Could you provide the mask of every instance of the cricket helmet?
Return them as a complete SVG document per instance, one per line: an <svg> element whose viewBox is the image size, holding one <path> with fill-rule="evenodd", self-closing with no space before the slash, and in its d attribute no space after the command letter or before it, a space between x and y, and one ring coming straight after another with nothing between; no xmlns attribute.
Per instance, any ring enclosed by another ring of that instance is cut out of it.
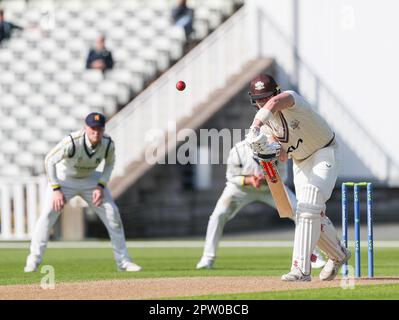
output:
<svg viewBox="0 0 399 320"><path fill-rule="evenodd" d="M248 93L250 97L251 104L256 105L256 100L265 98L277 95L282 92L280 88L272 76L265 74L261 74L256 77L251 81L250 86L250 90Z"/></svg>

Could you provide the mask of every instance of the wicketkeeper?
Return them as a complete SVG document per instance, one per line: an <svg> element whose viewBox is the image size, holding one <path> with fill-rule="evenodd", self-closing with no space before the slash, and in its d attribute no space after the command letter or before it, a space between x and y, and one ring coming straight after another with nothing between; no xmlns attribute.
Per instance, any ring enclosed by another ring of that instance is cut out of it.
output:
<svg viewBox="0 0 399 320"><path fill-rule="evenodd" d="M336 182L339 168L339 147L333 131L322 117L314 111L306 100L294 91L281 91L274 79L269 75L260 75L251 81L250 88L250 94L251 102L259 109L252 124L247 140L255 154L265 156L277 155L280 148L280 161L290 156L293 160L294 181L297 200L295 237L291 271L281 277L283 281L311 281L311 254L316 245L328 255L329 259L320 274L320 280L330 280L334 279L342 265L348 261L351 255L349 251L341 244L334 226L326 215L326 202L330 197Z"/></svg>
<svg viewBox="0 0 399 320"><path fill-rule="evenodd" d="M24 270L26 272L35 272L42 261L42 257L46 248L50 231L57 220L64 206L72 197L79 196L84 199L100 218L106 227L110 237L118 270L123 271L140 271L141 267L133 263L127 250L122 222L118 209L107 186L114 166L115 158L115 145L109 136L104 134L106 117L99 113L91 113L86 117L84 129L74 132L67 136L48 153L45 159L45 168L49 183L46 195L44 208L35 226L31 242L30 251ZM104 166L102 171L95 171L103 161Z"/></svg>
<svg viewBox="0 0 399 320"><path fill-rule="evenodd" d="M236 144L230 151L227 163L226 179L227 178L226 186L212 214L209 219L206 235L205 245L203 255L196 267L198 269L208 269L212 268L216 258L216 253L223 231L225 224L230 220L243 208L250 203L257 202L264 203L276 209L275 203L264 178L260 165L254 157L250 146L244 141ZM320 268L324 266L325 262L319 250L314 250L312 268ZM286 187L291 203L294 209L296 208L296 199L295 195L290 189ZM286 172L284 165L280 165L279 170L283 177Z"/></svg>

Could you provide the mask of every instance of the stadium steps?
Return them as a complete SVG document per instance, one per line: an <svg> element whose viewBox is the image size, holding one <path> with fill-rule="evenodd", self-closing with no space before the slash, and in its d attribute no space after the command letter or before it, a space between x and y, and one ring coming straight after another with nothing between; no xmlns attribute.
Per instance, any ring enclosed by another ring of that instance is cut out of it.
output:
<svg viewBox="0 0 399 320"><path fill-rule="evenodd" d="M177 132L183 128L194 129L198 128L224 106L226 106L227 102L231 99L247 86L251 79L261 72L273 66L273 59L258 59L250 61L244 66L240 72L229 78L224 87L211 93L205 102L198 105L190 117L186 117L179 120L177 124ZM109 186L114 197L120 196L127 188L133 184L153 166L144 160L132 162L127 168L125 175L113 178L110 183ZM170 137L166 137L169 150L174 150L176 146L176 141L170 140ZM159 147L158 151L163 155L169 151Z"/></svg>

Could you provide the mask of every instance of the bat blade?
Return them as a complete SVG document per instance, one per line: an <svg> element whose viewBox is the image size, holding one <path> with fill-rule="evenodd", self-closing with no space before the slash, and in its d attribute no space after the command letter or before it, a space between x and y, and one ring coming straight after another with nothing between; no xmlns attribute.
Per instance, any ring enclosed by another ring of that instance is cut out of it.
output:
<svg viewBox="0 0 399 320"><path fill-rule="evenodd" d="M292 218L294 213L287 193L278 171L274 163L270 161L260 161L261 166L263 170L264 175L270 190L273 198L276 205L276 208L281 218Z"/></svg>

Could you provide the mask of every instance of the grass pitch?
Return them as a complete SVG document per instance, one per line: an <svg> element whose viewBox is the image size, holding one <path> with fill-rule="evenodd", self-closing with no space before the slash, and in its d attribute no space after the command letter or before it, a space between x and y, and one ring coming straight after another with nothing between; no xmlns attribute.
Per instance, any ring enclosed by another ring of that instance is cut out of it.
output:
<svg viewBox="0 0 399 320"><path fill-rule="evenodd" d="M135 273L117 272L111 249L104 248L88 249L59 249L51 248L47 250L42 265L50 265L54 267L56 282L71 282L116 279L179 277L218 276L280 276L288 271L291 263L292 248L246 247L248 248L220 248L214 270L196 270L195 266L202 254L202 248L130 248L129 251L135 261L144 268L141 272ZM271 292L219 295L192 297L196 299L317 299L399 299L399 285L395 284L359 286L352 290L344 290L340 288L332 288ZM24 249L0 249L0 285L21 284L38 284L43 276L40 272L25 274L23 269L28 250ZM398 276L399 248L376 248L375 253L375 277ZM362 251L362 274L367 275L367 251ZM319 270L314 270L313 277L318 277Z"/></svg>

